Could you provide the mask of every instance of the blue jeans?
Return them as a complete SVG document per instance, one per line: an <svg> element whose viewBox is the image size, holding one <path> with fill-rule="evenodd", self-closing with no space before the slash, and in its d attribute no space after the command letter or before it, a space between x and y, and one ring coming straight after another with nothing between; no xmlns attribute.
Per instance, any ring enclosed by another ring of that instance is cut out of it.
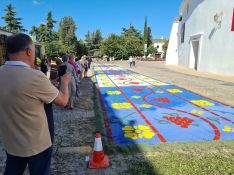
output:
<svg viewBox="0 0 234 175"><path fill-rule="evenodd" d="M52 153L52 147L51 147L46 150L36 155L29 157L20 157L11 155L7 153L7 155L6 166L4 175L23 175L24 172L27 165L28 164L30 175L49 175L51 161Z"/></svg>

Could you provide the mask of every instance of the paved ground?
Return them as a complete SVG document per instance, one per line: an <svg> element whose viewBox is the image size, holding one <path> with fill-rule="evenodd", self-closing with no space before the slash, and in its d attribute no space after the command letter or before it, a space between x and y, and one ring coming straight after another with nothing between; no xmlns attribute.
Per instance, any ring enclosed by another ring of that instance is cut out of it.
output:
<svg viewBox="0 0 234 175"><path fill-rule="evenodd" d="M81 97L76 101L77 109L70 111L65 110L59 107L54 107L56 132L55 143L55 152L53 157L51 174L62 174L66 175L85 174L93 174L97 175L110 174L127 174L127 165L131 160L138 159L138 160L151 155L151 153L143 153L132 155L114 155L110 156L111 162L111 167L104 171L100 170L95 171L87 170L85 158L92 150L94 138L93 133L95 130L95 125L94 112L92 108L92 84L90 79L86 79L82 83L81 91L82 93ZM230 77L221 77L215 76L221 80L214 80L211 75L202 78L196 73L189 73L189 71L185 71L177 68L170 68L161 63L151 62L141 62L137 64L137 68L134 68L135 71L172 84L176 84L209 97L229 104L234 106L234 83ZM5 155L1 140L0 142L0 175L3 170L5 162ZM116 64L124 67L128 67L127 62L116 62Z"/></svg>

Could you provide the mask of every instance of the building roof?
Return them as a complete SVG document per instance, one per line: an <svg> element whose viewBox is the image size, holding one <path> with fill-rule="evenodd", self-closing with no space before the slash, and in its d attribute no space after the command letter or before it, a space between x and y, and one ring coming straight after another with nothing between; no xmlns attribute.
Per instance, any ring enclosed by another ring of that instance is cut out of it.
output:
<svg viewBox="0 0 234 175"><path fill-rule="evenodd" d="M180 7L180 12L179 10L180 15L182 15L184 11L184 10L186 7L189 1L190 0L183 0L183 1Z"/></svg>
<svg viewBox="0 0 234 175"><path fill-rule="evenodd" d="M0 27L0 33L1 31L6 32L10 34L14 34L14 32L9 31Z"/></svg>

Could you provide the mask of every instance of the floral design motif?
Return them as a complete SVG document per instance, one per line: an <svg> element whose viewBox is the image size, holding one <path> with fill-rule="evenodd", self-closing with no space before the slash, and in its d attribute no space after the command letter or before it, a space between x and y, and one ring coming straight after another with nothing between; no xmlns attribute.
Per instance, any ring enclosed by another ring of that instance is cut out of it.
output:
<svg viewBox="0 0 234 175"><path fill-rule="evenodd" d="M141 96L132 96L132 98L137 99L141 98Z"/></svg>
<svg viewBox="0 0 234 175"><path fill-rule="evenodd" d="M208 101L204 100L194 100L190 101L194 104L195 104L199 106L214 106L214 104Z"/></svg>
<svg viewBox="0 0 234 175"><path fill-rule="evenodd" d="M122 93L119 91L107 91L107 94L110 95L120 95Z"/></svg>
<svg viewBox="0 0 234 175"><path fill-rule="evenodd" d="M178 89L167 89L168 92L173 93L181 93L184 92Z"/></svg>
<svg viewBox="0 0 234 175"><path fill-rule="evenodd" d="M147 104L143 104L139 106L142 108L151 108L153 106L148 104Z"/></svg>
<svg viewBox="0 0 234 175"><path fill-rule="evenodd" d="M131 104L126 102L122 102L124 103L112 103L112 107L116 109L128 109L132 108Z"/></svg>
<svg viewBox="0 0 234 175"><path fill-rule="evenodd" d="M139 125L137 126L126 126L121 129L124 131L124 136L125 138L129 138L133 140L136 140L140 138L141 140L141 138L150 139L154 136L155 136L155 133L151 131L150 127L149 126Z"/></svg>
<svg viewBox="0 0 234 175"><path fill-rule="evenodd" d="M222 130L225 132L234 132L234 128L232 128L229 126L224 126L224 128Z"/></svg>
<svg viewBox="0 0 234 175"><path fill-rule="evenodd" d="M195 110L195 109L191 111L191 113L201 115L203 114L203 111L199 110Z"/></svg>
<svg viewBox="0 0 234 175"><path fill-rule="evenodd" d="M110 87L111 86L115 86L111 83L103 83L103 86Z"/></svg>

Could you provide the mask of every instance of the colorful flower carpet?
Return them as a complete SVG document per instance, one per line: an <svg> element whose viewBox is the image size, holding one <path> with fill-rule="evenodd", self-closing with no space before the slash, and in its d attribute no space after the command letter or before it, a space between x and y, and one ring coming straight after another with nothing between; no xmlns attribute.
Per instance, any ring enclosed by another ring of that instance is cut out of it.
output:
<svg viewBox="0 0 234 175"><path fill-rule="evenodd" d="M155 144L165 142L207 141L212 140L230 140L234 139L234 108L220 103L179 87L162 82L134 72L112 65L95 65L94 67L102 108L108 139L116 144Z"/></svg>

